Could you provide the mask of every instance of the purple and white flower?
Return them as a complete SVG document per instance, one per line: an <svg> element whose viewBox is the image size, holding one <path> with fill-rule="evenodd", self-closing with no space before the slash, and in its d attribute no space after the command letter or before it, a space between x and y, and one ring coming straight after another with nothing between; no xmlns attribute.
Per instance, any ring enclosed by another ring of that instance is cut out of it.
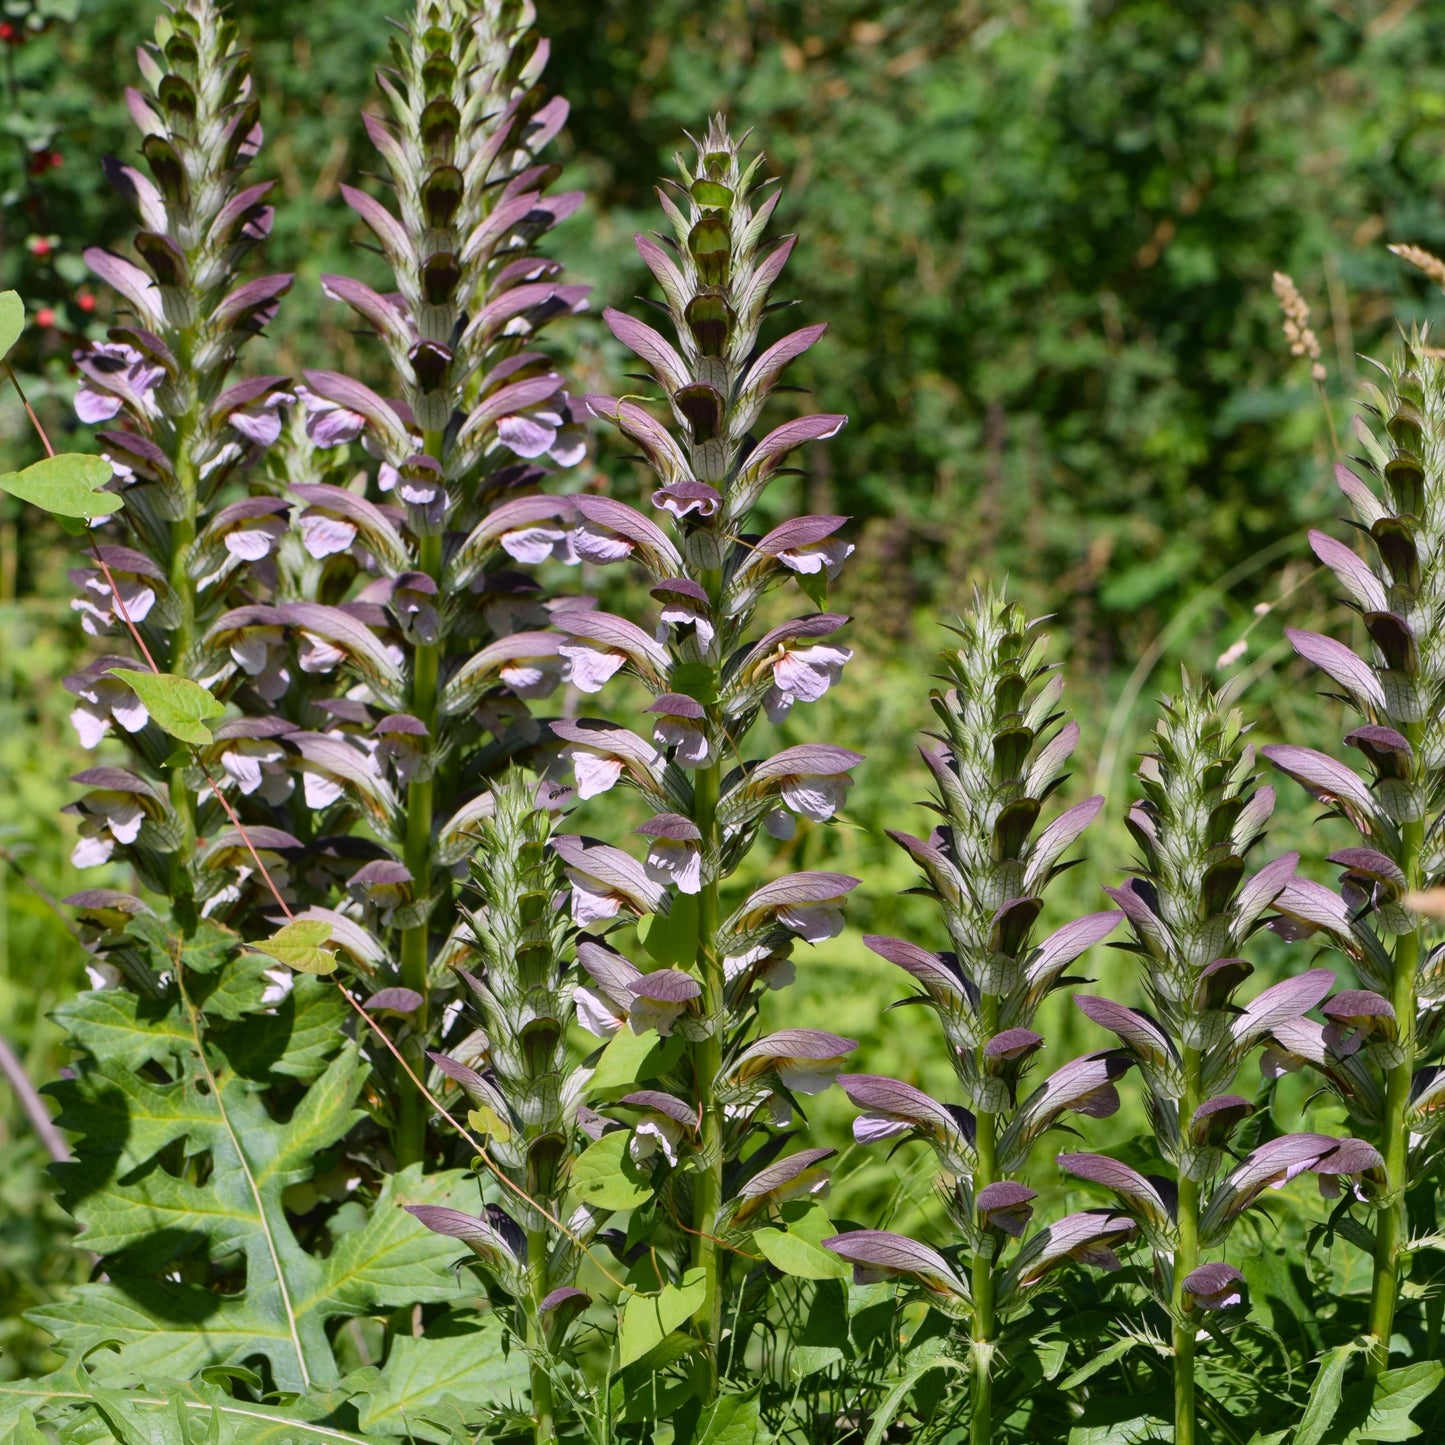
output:
<svg viewBox="0 0 1445 1445"><path fill-rule="evenodd" d="M701 891L702 879L701 832L692 821L676 813L657 814L634 831L650 839L644 866L650 879L657 883L671 884L684 894L695 895Z"/></svg>

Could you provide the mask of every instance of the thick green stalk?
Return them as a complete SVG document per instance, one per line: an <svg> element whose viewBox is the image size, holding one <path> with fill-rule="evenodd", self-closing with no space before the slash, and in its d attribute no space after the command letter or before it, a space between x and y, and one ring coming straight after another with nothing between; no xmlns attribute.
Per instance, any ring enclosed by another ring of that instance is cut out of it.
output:
<svg viewBox="0 0 1445 1445"><path fill-rule="evenodd" d="M1185 1048L1183 1063L1185 1086L1179 1105L1179 1124L1184 1158L1190 1169L1181 1168L1179 1176L1177 1220L1178 1246L1175 1254L1171 1301L1173 1317L1172 1336L1174 1359L1175 1445L1196 1445L1195 1349L1197 1328L1186 1309L1184 1281L1198 1265L1198 1232L1200 1205L1200 1182L1191 1175L1193 1153L1187 1132L1199 1103L1200 1051L1196 1048Z"/></svg>
<svg viewBox="0 0 1445 1445"><path fill-rule="evenodd" d="M556 1440L555 1404L552 1380L543 1358L549 1351L541 1319L541 1304L549 1291L548 1264L550 1242L546 1228L528 1231L528 1264L530 1301L527 1313L527 1338L530 1367L531 1400L534 1425L534 1439L539 1445Z"/></svg>
<svg viewBox="0 0 1445 1445"><path fill-rule="evenodd" d="M413 1017L413 1028L404 1051L411 1068L420 1078L425 1067L429 990L429 945L430 921L428 917L403 930L400 943L400 982L420 995L423 1001ZM431 890L434 781L431 776L415 780L408 786L404 862L411 875L415 898L422 898ZM429 747L436 748L438 688L442 646L439 642L419 644L415 651L410 705L412 714L426 727ZM424 1159L427 1106L419 1091L406 1079L400 1081L395 1152L399 1168ZM437 581L442 571L442 537L426 536L419 541L419 569ZM429 454L440 450L440 438L427 437Z"/></svg>
<svg viewBox="0 0 1445 1445"><path fill-rule="evenodd" d="M994 1260L993 1253L977 1249L972 1259L972 1404L969 1445L990 1445L992 1438L992 1383L993 1347L996 1334ZM980 1111L976 1117L975 1140L977 1159L973 1182L975 1199L983 1190L997 1181L996 1143L997 1117L996 1113ZM981 1029L984 1040L991 1038L997 1030L997 997L984 993ZM984 1069L984 1048L981 1044L976 1051L981 1077Z"/></svg>
<svg viewBox="0 0 1445 1445"><path fill-rule="evenodd" d="M1405 1121L1415 1063L1416 990L1421 941L1419 928L1397 937L1390 1001L1394 1011L1398 1033L1397 1061L1387 1070L1382 1140L1386 1183L1384 1199L1377 1214L1369 1332L1373 1339L1366 1361L1366 1376L1376 1377L1387 1369L1394 1318L1401 1280L1402 1248L1405 1242L1409 1131ZM1417 819L1402 825L1402 864L1410 890L1421 887L1421 856L1424 840L1424 821ZM1411 728L1411 740L1419 756L1419 728Z"/></svg>
<svg viewBox="0 0 1445 1445"><path fill-rule="evenodd" d="M705 1348L708 1399L716 1393L722 1327L721 1264L716 1237L717 1217L722 1200L723 1146L723 1114L715 1083L721 1070L725 1003L723 966L716 947L720 916L719 882L715 875L703 882L699 899L699 921L696 969L702 990L701 1005L711 1030L695 1051L696 1082L702 1111L699 1166L695 1180L692 1261L704 1274L704 1300L698 1315ZM716 816L721 782L721 765L715 763L697 771L695 821L701 833L703 857L716 859L719 839Z"/></svg>
<svg viewBox="0 0 1445 1445"><path fill-rule="evenodd" d="M996 1327L995 1316L994 1259L980 1250L973 1255L972 1270L973 1314L972 1323L972 1412L970 1430L970 1445L990 1445L992 1438L992 1354ZM996 1114L981 1113L976 1120L978 1163L974 1183L977 1191L994 1182Z"/></svg>
<svg viewBox="0 0 1445 1445"><path fill-rule="evenodd" d="M188 570L189 554L197 532L198 494L197 479L190 455L190 439L195 427L196 402L178 421L174 462L176 477L184 496L184 510L172 526L169 586L180 613L179 623L170 636L170 672L185 676L186 661L195 637L195 583ZM195 794L186 781L182 767L169 769L169 794L171 806L181 824L184 840L170 858L172 900L179 905L177 917L189 933L194 923L193 907L188 902L192 894L189 866L196 848ZM181 340L182 365L189 365L190 339L188 332Z"/></svg>

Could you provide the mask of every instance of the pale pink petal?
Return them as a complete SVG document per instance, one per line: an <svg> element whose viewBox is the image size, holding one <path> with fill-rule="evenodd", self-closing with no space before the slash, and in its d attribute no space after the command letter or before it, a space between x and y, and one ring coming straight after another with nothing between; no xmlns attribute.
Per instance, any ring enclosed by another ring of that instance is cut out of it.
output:
<svg viewBox="0 0 1445 1445"><path fill-rule="evenodd" d="M574 875L572 879L571 902L571 912L574 923L580 927L615 917L620 910L623 901L619 896L607 890L595 887L586 878Z"/></svg>
<svg viewBox="0 0 1445 1445"><path fill-rule="evenodd" d="M83 387L77 391L75 399L75 408L78 419L85 425L94 425L112 419L120 412L122 404L118 397Z"/></svg>
<svg viewBox="0 0 1445 1445"><path fill-rule="evenodd" d="M98 715L83 707L78 707L70 713L70 720L75 729L82 747L89 749L96 747L109 731L109 721L107 717Z"/></svg>
<svg viewBox="0 0 1445 1445"><path fill-rule="evenodd" d="M825 821L832 818L845 801L852 780L845 775L807 775L790 777L783 782L781 792L783 799L792 810L815 821Z"/></svg>
<svg viewBox="0 0 1445 1445"><path fill-rule="evenodd" d="M314 558L318 559L347 550L355 540L358 531L355 525L342 519L321 515L300 518L299 523L306 551Z"/></svg>
<svg viewBox="0 0 1445 1445"><path fill-rule="evenodd" d="M580 641L570 641L559 644L559 652L571 661L570 681L583 693L597 693L625 664L628 658L620 652L602 651Z"/></svg>
<svg viewBox="0 0 1445 1445"><path fill-rule="evenodd" d="M844 917L841 909L835 904L823 904L785 906L777 909L776 916L779 922L811 943L816 943L838 936L844 928Z"/></svg>
<svg viewBox="0 0 1445 1445"><path fill-rule="evenodd" d="M706 736L696 724L682 719L663 717L655 724L653 738L660 746L677 748L674 759L680 766L695 768L705 765L709 751Z"/></svg>
<svg viewBox="0 0 1445 1445"><path fill-rule="evenodd" d="M252 562L258 561L267 556L271 551L273 539L269 532L262 528L232 530L225 538L225 546L228 552L238 560Z"/></svg>
<svg viewBox="0 0 1445 1445"><path fill-rule="evenodd" d="M519 414L501 418L497 425L497 434L500 440L518 456L527 459L534 459L547 453L557 438L557 426L544 419L542 415L531 415Z"/></svg>
<svg viewBox="0 0 1445 1445"><path fill-rule="evenodd" d="M578 1020L587 1031L599 1038L608 1038L621 1028L623 1021L597 993L587 988L577 988L574 995Z"/></svg>
<svg viewBox="0 0 1445 1445"><path fill-rule="evenodd" d="M78 868L88 868L103 865L110 860L114 847L113 839L109 835L101 834L93 836L81 835L71 855L71 862Z"/></svg>
<svg viewBox="0 0 1445 1445"><path fill-rule="evenodd" d="M560 547L567 543L567 534L563 529L539 525L520 528L502 535L499 540L503 550L515 560L526 565L538 565L558 555Z"/></svg>
<svg viewBox="0 0 1445 1445"><path fill-rule="evenodd" d="M303 774L303 787L305 800L308 807L314 810L324 809L342 797L344 790L340 782L323 774L308 771Z"/></svg>
<svg viewBox="0 0 1445 1445"><path fill-rule="evenodd" d="M624 560L634 551L634 543L605 529L595 528L584 522L579 525L573 535L573 546L578 556L583 560L596 565L605 565Z"/></svg>
<svg viewBox="0 0 1445 1445"><path fill-rule="evenodd" d="M577 747L563 748L563 755L569 757L573 765L577 783L577 798L585 800L609 791L618 781L623 771L623 761L619 758L607 756L585 748Z"/></svg>
<svg viewBox="0 0 1445 1445"><path fill-rule="evenodd" d="M693 895L701 892L701 854L697 844L655 837L650 842L644 866L649 878L658 883L674 883L681 893Z"/></svg>
<svg viewBox="0 0 1445 1445"><path fill-rule="evenodd" d="M259 759L237 751L228 751L221 756L221 764L224 771L236 780L241 792L246 795L254 794L262 785L262 767Z"/></svg>

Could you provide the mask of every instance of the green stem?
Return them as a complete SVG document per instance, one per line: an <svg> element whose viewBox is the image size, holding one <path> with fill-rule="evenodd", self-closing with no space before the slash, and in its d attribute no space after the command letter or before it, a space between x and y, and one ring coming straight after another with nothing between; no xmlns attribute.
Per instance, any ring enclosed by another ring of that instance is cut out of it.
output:
<svg viewBox="0 0 1445 1445"><path fill-rule="evenodd" d="M1367 1377L1374 1378L1388 1369L1390 1346L1402 1273L1402 1252L1407 1230L1405 1195L1409 1184L1408 1163L1409 1130L1405 1120L1415 1063L1416 990L1421 943L1419 927L1397 938L1390 999L1395 1015L1398 1038L1396 1061L1386 1072L1382 1148L1386 1181L1384 1198L1377 1213L1369 1328L1372 1341L1366 1360ZM1402 864L1410 891L1421 887L1421 857L1424 841L1424 822L1418 818L1402 825ZM1418 757L1420 744L1418 727L1409 730Z"/></svg>
<svg viewBox="0 0 1445 1445"><path fill-rule="evenodd" d="M196 634L195 586L188 569L189 554L197 532L198 496L197 477L190 458L190 439L195 427L195 407L177 422L174 462L176 477L184 498L183 514L172 525L169 586L180 613L178 625L170 634L169 668L174 673L186 676L187 660ZM169 769L169 795L171 806L182 826L182 844L170 855L171 897L178 906L177 917L189 933L193 921L190 900L193 892L189 869L196 845L195 794L186 781L183 767ZM188 364L189 338L183 338L182 349L183 364Z"/></svg>
<svg viewBox="0 0 1445 1445"><path fill-rule="evenodd" d="M422 1000L402 1051L412 1071L423 1077L429 1013L430 917L402 930L400 945L400 984L417 992ZM412 878L413 897L419 900L429 895L432 884L432 839L435 793L434 779L429 775L408 785L404 862ZM428 747L436 753L438 723L437 708L442 642L418 643L414 656L410 711L426 727ZM419 1090L403 1077L399 1082L395 1152L399 1168L422 1161L425 1156L427 1105ZM418 550L419 569L436 581L440 581L443 557L441 536L421 537ZM427 435L427 454L439 457L441 445L440 435Z"/></svg>
<svg viewBox="0 0 1445 1445"><path fill-rule="evenodd" d="M543 1358L550 1354L541 1319L541 1304L548 1292L549 1276L548 1264L550 1243L547 1231L543 1228L528 1232L528 1262L530 1303L527 1312L527 1331L534 1437L538 1445L555 1440L557 1436L553 1382Z"/></svg>
<svg viewBox="0 0 1445 1445"><path fill-rule="evenodd" d="M994 1251L991 1245L987 1250L981 1247L973 1253L971 1280L973 1299L970 1445L989 1445L992 1439L993 1383L992 1369L994 1341L996 1337ZM996 1135L997 1114L980 1110L976 1116L975 1141L977 1160L973 1182L975 1199L983 1190L997 1181ZM990 993L981 997L982 1009L981 1032L985 1041L997 1031L997 998ZM986 1077L983 1044L976 1050L979 1076Z"/></svg>
<svg viewBox="0 0 1445 1445"><path fill-rule="evenodd" d="M980 1249L974 1253L972 1265L972 1285L973 1299L972 1412L970 1430L970 1445L989 1445L992 1439L992 1354L996 1329L994 1259ZM975 1178L976 1191L995 1181L995 1136L996 1114L980 1113L976 1122L979 1163Z"/></svg>
<svg viewBox="0 0 1445 1445"><path fill-rule="evenodd" d="M706 1398L710 1401L716 1393L722 1328L721 1262L716 1238L717 1218L722 1201L723 1145L723 1114L715 1083L721 1071L725 1001L723 966L716 947L720 918L719 882L715 875L703 883L699 899L699 921L696 968L702 990L701 1005L711 1029L695 1051L696 1088L701 1111L699 1167L694 1186L692 1263L704 1273L704 1300L698 1316L705 1348ZM703 858L716 860L718 851L717 808L720 794L721 766L715 763L696 773L696 823L701 833Z"/></svg>
<svg viewBox="0 0 1445 1445"><path fill-rule="evenodd" d="M1195 1351L1197 1328L1186 1305L1184 1281L1198 1265L1198 1230L1200 1206L1200 1182L1192 1176L1192 1148L1188 1140L1189 1127L1199 1103L1200 1050L1186 1047L1183 1062L1185 1088L1179 1104L1179 1125L1185 1164L1179 1174L1177 1218L1178 1244L1175 1256L1171 1298L1175 1420L1174 1445L1196 1445L1196 1413Z"/></svg>

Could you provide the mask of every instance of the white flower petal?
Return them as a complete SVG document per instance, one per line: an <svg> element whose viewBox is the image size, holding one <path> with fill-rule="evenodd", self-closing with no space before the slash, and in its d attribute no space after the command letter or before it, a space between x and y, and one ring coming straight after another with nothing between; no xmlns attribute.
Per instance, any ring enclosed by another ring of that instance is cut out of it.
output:
<svg viewBox="0 0 1445 1445"><path fill-rule="evenodd" d="M627 659L624 653L600 650L580 641L559 643L559 652L571 661L571 682L583 693L597 693L625 664Z"/></svg>
<svg viewBox="0 0 1445 1445"><path fill-rule="evenodd" d="M600 995L588 988L578 987L574 995L578 1020L588 1032L599 1038L609 1038L621 1028L623 1021Z"/></svg>
<svg viewBox="0 0 1445 1445"><path fill-rule="evenodd" d="M584 747L569 747L563 749L563 755L569 757L573 765L577 783L577 798L585 800L609 791L618 781L623 771L622 759L598 753Z"/></svg>
<svg viewBox="0 0 1445 1445"><path fill-rule="evenodd" d="M73 710L69 716L82 746L87 749L95 748L109 731L109 721L107 717L98 715L82 706Z"/></svg>

